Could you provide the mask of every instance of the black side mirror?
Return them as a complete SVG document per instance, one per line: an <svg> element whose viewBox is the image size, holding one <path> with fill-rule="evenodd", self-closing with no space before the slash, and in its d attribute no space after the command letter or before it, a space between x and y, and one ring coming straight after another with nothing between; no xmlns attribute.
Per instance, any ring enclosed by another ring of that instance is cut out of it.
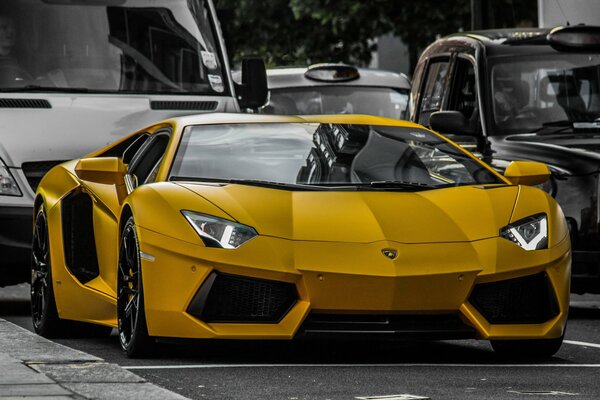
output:
<svg viewBox="0 0 600 400"><path fill-rule="evenodd" d="M266 69L264 62L261 58L246 58L242 60L242 84L235 83L236 92L239 104L242 109L251 109L256 110L265 104L267 100L268 91Z"/></svg>
<svg viewBox="0 0 600 400"><path fill-rule="evenodd" d="M431 114L429 121L432 130L445 134L449 134L471 136L477 136L479 132L473 125L470 120L465 117L460 111L438 111Z"/></svg>

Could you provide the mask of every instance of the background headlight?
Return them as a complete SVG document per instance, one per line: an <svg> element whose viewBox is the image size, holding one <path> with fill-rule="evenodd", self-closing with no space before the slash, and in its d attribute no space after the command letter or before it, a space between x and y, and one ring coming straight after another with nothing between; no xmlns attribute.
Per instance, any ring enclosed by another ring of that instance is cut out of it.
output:
<svg viewBox="0 0 600 400"><path fill-rule="evenodd" d="M21 196L22 194L16 183L16 182L6 166L0 158L0 195L15 196Z"/></svg>
<svg viewBox="0 0 600 400"><path fill-rule="evenodd" d="M254 228L228 220L204 214L197 213L189 211L181 211L184 216L200 236L207 247L213 247L231 249L237 248L244 243L258 235Z"/></svg>
<svg viewBox="0 0 600 400"><path fill-rule="evenodd" d="M501 229L500 235L504 238L512 241L526 250L531 250L546 249L548 245L548 235L547 216L544 214L540 214L522 219Z"/></svg>

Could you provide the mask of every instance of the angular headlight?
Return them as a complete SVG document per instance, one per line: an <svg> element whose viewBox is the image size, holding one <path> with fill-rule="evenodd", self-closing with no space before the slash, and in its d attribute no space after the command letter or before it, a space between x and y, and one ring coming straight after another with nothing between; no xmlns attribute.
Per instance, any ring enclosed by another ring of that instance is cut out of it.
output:
<svg viewBox="0 0 600 400"><path fill-rule="evenodd" d="M244 243L258 235L254 228L228 220L208 215L190 211L182 210L181 212L200 236L207 247L213 247L229 249L236 249Z"/></svg>
<svg viewBox="0 0 600 400"><path fill-rule="evenodd" d="M0 195L13 196L21 196L22 194L15 180L2 160L0 158Z"/></svg>
<svg viewBox="0 0 600 400"><path fill-rule="evenodd" d="M526 250L531 250L546 249L548 246L548 231L547 216L544 214L538 214L520 220L501 229L500 234L503 238L510 240Z"/></svg>

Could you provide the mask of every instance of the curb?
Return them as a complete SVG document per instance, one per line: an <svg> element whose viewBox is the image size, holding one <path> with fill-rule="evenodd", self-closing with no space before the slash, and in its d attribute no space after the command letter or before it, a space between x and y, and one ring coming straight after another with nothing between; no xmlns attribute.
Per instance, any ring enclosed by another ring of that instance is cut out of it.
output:
<svg viewBox="0 0 600 400"><path fill-rule="evenodd" d="M108 363L102 359L48 340L12 323L0 318L0 399L6 397L17 398L88 399L111 400L118 399L163 400L184 400L187 398L147 382L142 378L112 363Z"/></svg>

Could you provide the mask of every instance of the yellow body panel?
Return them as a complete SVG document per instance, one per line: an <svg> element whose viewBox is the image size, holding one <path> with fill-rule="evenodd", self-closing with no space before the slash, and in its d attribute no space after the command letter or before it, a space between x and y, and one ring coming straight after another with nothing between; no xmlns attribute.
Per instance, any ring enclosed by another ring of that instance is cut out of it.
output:
<svg viewBox="0 0 600 400"><path fill-rule="evenodd" d="M505 178L499 177L507 185L471 186L413 192L290 191L239 185L202 184L165 182L183 130L188 125L217 123L297 122L348 123L420 127L412 123L367 116L284 117L218 114L214 116L184 117L166 121L144 131L150 133L167 128L171 130L171 141L159 170L156 183L141 186L127 196L122 186L86 181L75 172L76 160L53 169L43 180L37 198L46 205L49 223L53 282L59 316L63 318L116 326L116 280L121 216L125 209L131 210L137 226L140 250L149 257L141 259L148 332L152 336L192 338L292 339L309 313L364 313L415 314L458 313L461 319L476 330L477 338L489 339L557 338L562 335L567 318L570 269L570 244L564 216L554 200L541 190L523 186L511 186ZM299 299L279 323L206 323L185 311L211 271L294 283ZM552 320L539 324L489 324L468 300L474 285L530 275L546 271L557 297L560 313ZM61 199L74 190L84 190L92 196L94 230L100 275L84 285L71 274L65 264L61 218ZM207 247L182 215L184 209L237 221L255 228L259 235L234 250ZM527 251L499 235L500 228L540 212L548 216L549 236L548 250ZM384 258L381 250L392 248L399 253L395 259Z"/></svg>

